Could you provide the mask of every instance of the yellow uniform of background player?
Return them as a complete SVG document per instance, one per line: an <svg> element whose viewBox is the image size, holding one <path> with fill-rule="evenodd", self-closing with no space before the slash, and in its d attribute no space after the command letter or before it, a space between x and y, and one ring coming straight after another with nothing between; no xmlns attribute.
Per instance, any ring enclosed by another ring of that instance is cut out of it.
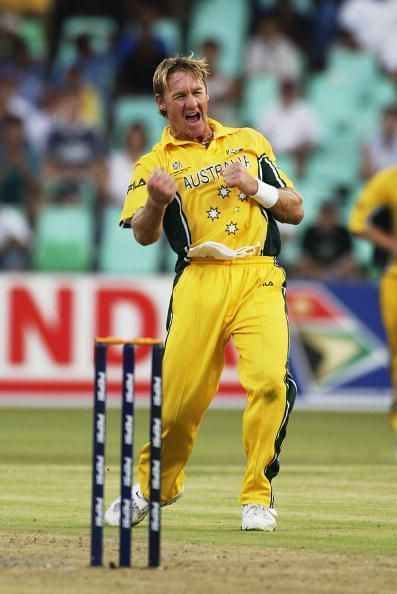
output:
<svg viewBox="0 0 397 594"><path fill-rule="evenodd" d="M397 432L397 165L379 172L371 178L361 193L351 213L350 230L371 242L378 247L390 253L391 257L390 263L380 282L380 303L382 316L389 343L391 358L391 372L393 391L393 398L390 413L390 422L393 429ZM371 218L383 207L387 207L392 217L392 232L388 233L370 222Z"/></svg>
<svg viewBox="0 0 397 594"><path fill-rule="evenodd" d="M165 506L177 499L184 489L184 468L190 456L202 417L217 392L224 361L224 348L231 337L239 353L238 373L242 385L247 393L247 404L243 420L243 439L248 461L239 499L243 507L242 529L274 530L276 523L271 483L279 468L278 457L296 392L288 367L289 336L285 300L285 274L275 261L280 248L280 239L275 217L296 224L303 216L300 197L287 177L277 169L271 146L259 133L249 128L237 129L225 127L207 117L206 65L203 60L178 57L165 60L155 72L154 83L157 104L170 123L164 130L161 141L136 164L122 212L122 225L132 226L136 239L143 244L151 243L159 237L163 229L172 247L178 255L176 270L177 274L171 300L163 371L164 385L162 471L162 501ZM134 488L133 524L139 522L147 514L149 443L141 451L139 467L139 487Z"/></svg>

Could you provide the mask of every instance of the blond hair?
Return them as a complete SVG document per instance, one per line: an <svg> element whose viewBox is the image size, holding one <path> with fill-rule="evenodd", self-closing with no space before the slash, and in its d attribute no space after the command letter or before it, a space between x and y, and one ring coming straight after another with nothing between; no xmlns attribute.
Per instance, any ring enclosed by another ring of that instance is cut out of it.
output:
<svg viewBox="0 0 397 594"><path fill-rule="evenodd" d="M209 68L206 58L193 58L193 53L189 56L175 56L164 59L157 67L153 77L153 91L155 96L162 96L167 89L168 85L168 77L175 72L185 72L189 73L194 77L203 81L206 86L206 79L209 73ZM161 115L166 116L166 112L161 110L160 111Z"/></svg>

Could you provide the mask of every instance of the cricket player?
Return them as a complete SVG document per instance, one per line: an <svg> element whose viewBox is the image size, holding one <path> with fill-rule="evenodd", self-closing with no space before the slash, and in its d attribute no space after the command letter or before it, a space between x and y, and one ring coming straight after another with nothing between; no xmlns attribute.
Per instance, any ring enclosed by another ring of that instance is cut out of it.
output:
<svg viewBox="0 0 397 594"><path fill-rule="evenodd" d="M144 246L157 241L163 231L177 256L176 276L171 298L163 366L164 388L162 470L162 505L173 503L183 493L185 478L184 469L191 453L202 417L217 392L224 363L224 349L232 338L239 354L238 372L241 383L247 394L247 403L243 418L243 442L247 459L239 500L242 507L242 530L275 530L277 513L273 506L272 480L279 471L279 455L297 390L288 369L289 334L285 299L286 283L284 270L276 263L280 248L280 237L276 221L298 224L303 216L302 199L287 176L277 168L271 146L263 136L252 129L227 127L209 118L206 82L208 68L205 60L179 56L165 59L157 68L153 82L155 98L160 111L168 120L160 141L135 166L121 216L123 226L132 228L136 240ZM149 443L141 451L138 473L140 482L133 489L132 524L139 523L148 512L149 480ZM117 499L105 513L108 524L118 525L121 502Z"/></svg>
<svg viewBox="0 0 397 594"><path fill-rule="evenodd" d="M397 433L397 165L383 170L373 176L364 188L353 208L349 225L351 232L370 241L376 246L390 253L390 263L380 282L380 306L384 325L388 339L390 351L391 377L392 381L393 395L389 416L390 424L393 430ZM390 233L371 223L371 218L383 207L387 207L392 214L392 232Z"/></svg>

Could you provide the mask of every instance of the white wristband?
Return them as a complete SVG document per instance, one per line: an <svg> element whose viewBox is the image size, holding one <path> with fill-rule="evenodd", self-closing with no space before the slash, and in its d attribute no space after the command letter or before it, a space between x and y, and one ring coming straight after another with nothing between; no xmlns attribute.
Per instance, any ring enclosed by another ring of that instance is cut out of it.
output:
<svg viewBox="0 0 397 594"><path fill-rule="evenodd" d="M271 208L278 201L279 197L279 193L277 188L260 180L261 179L256 178L258 185L257 194L250 196L255 199L258 203L266 208Z"/></svg>

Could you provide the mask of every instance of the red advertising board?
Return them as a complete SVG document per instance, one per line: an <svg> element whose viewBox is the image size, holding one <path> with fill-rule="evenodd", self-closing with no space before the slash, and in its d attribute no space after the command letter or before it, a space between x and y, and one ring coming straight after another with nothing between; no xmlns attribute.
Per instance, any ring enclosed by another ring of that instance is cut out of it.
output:
<svg viewBox="0 0 397 594"><path fill-rule="evenodd" d="M35 275L16 274L0 276L1 299L0 304L0 403L46 402L56 404L89 403L93 381L93 345L95 336L114 336L122 338L148 337L165 339L167 310L173 281L172 276L138 277L95 275ZM288 302L291 336L291 367L299 389L299 401L309 405L334 406L364 403L365 407L384 406L390 396L390 383L388 369L388 352L379 317L376 285L328 285L312 282L289 282ZM244 405L245 397L237 378L237 354L230 342L225 353L225 366L217 403ZM148 393L150 378L150 351L148 347L138 347L136 353L136 384L138 398ZM108 351L108 389L110 396L119 398L121 374L121 347L111 346Z"/></svg>
<svg viewBox="0 0 397 594"><path fill-rule="evenodd" d="M68 398L88 396L92 388L93 366L93 342L95 336L115 336L124 338L145 337L165 338L165 324L172 281L168 276L134 278L92 275L13 275L1 277L0 284L3 297L0 307L2 330L0 338L0 398L15 399L22 397L60 398L64 395ZM150 379L150 352L148 347L138 347L136 354L137 395L147 391ZM108 389L111 394L116 394L120 386L121 349L112 345L108 352ZM237 380L235 368L236 356L233 350L228 348L222 393L241 396L242 392Z"/></svg>

